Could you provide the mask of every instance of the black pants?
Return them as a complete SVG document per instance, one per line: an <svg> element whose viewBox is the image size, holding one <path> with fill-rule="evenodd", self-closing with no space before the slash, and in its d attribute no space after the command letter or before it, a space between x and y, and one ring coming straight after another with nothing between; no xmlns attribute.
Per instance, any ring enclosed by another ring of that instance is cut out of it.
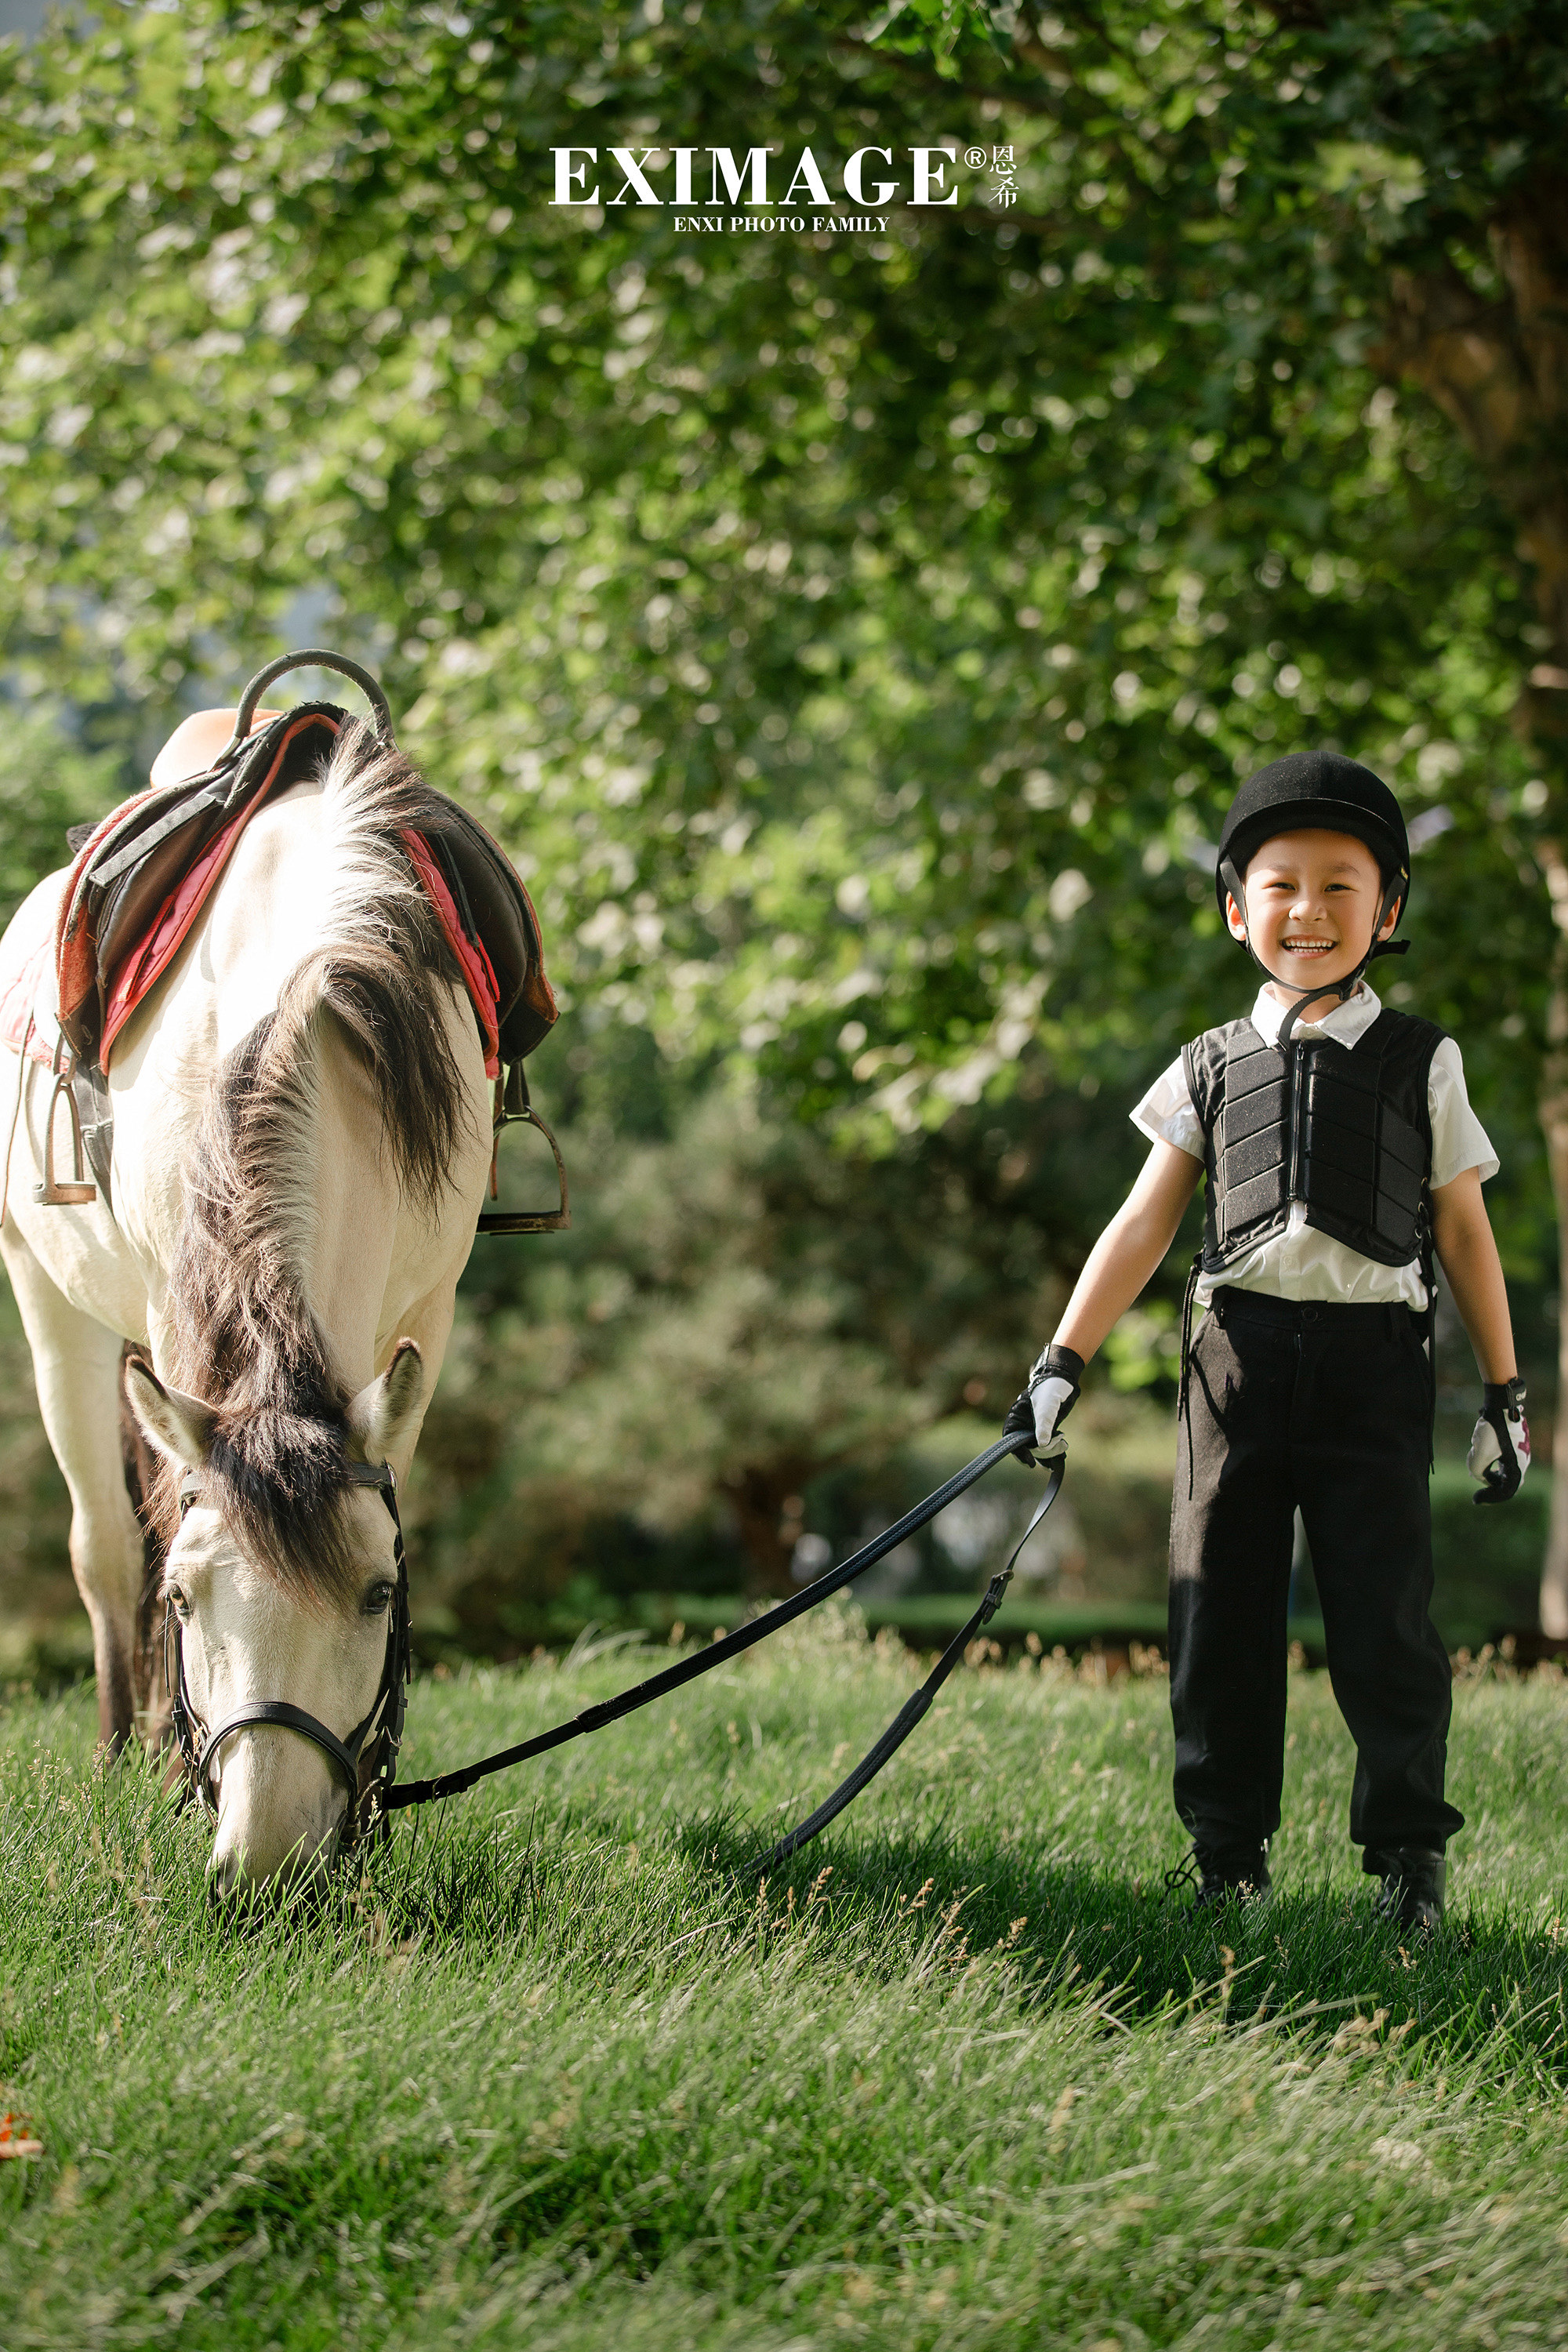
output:
<svg viewBox="0 0 1568 2352"><path fill-rule="evenodd" d="M1322 1609L1332 1689L1359 1751L1350 1808L1350 1836L1371 1850L1405 1843L1440 1851L1464 1819L1443 1797L1451 1677L1445 1648L1430 1621L1429 1370L1417 1328L1405 1307L1314 1305L1222 1287L1193 1346L1173 1511L1169 1626L1176 1811L1199 1844L1258 1843L1279 1825L1286 1712L1287 1614L1295 1507L1302 1511Z"/></svg>

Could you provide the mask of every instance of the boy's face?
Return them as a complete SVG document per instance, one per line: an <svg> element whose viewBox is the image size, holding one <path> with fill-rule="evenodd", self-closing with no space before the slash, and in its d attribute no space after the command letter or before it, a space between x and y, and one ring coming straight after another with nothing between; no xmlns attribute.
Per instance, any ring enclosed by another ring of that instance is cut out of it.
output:
<svg viewBox="0 0 1568 2352"><path fill-rule="evenodd" d="M1292 988L1330 988L1348 975L1366 954L1384 888L1376 859L1369 848L1353 835L1313 828L1286 834L1266 842L1250 860L1242 881L1246 901L1246 929L1233 896L1227 895L1227 919L1233 936L1241 940L1247 931L1263 964ZM1384 922L1378 936L1387 937L1398 918L1396 906Z"/></svg>

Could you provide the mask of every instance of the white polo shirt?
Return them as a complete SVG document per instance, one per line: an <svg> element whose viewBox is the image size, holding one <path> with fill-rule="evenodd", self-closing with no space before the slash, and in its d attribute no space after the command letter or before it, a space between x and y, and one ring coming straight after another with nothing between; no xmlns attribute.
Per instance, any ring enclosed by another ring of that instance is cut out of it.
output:
<svg viewBox="0 0 1568 2352"><path fill-rule="evenodd" d="M1198 1305L1207 1307L1215 1287L1224 1285L1292 1299L1361 1304L1401 1302L1419 1310L1428 1303L1417 1259L1404 1266L1384 1266L1308 1224L1304 1202L1290 1202L1287 1224L1215 1276L1201 1276L1195 1295ZM1468 1098L1459 1047L1446 1037L1435 1051L1428 1076L1428 1106L1433 1140L1431 1187L1436 1192L1470 1168L1478 1168L1483 1183L1498 1171L1500 1161ZM1152 1140L1163 1139L1202 1161L1205 1153L1203 1133L1179 1056L1162 1075L1131 1113L1132 1123ZM1349 1002L1335 1005L1315 1023L1299 1022L1293 1034L1307 1041L1323 1035L1352 1050L1383 1010L1380 999L1364 981ZM1286 1010L1265 986L1249 1013L1252 1024L1267 1045L1277 1042Z"/></svg>

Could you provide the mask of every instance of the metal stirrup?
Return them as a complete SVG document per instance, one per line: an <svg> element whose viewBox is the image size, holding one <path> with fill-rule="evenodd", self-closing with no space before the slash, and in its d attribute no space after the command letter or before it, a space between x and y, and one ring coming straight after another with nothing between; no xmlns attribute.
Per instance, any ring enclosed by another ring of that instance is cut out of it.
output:
<svg viewBox="0 0 1568 2352"><path fill-rule="evenodd" d="M497 1080L493 1135L497 1154L501 1134L511 1124L529 1124L543 1136L553 1155L558 1181L559 1203L552 1210L481 1213L476 1228L479 1234L506 1235L563 1230L571 1225L567 1172L555 1134L531 1106L523 1063L520 1059L510 1065L504 1082ZM492 1157L491 1198L496 1197L499 1170L498 1160Z"/></svg>
<svg viewBox="0 0 1568 2352"><path fill-rule="evenodd" d="M52 1065L54 1083L44 1127L42 1179L32 1187L32 1198L37 1205L86 1205L97 1200L99 1188L87 1175L81 1119L73 1087L75 1060L62 1034L58 1037ZM64 1181L57 1180L54 1171L54 1130L56 1112L63 1096L68 1108L72 1133L72 1179Z"/></svg>

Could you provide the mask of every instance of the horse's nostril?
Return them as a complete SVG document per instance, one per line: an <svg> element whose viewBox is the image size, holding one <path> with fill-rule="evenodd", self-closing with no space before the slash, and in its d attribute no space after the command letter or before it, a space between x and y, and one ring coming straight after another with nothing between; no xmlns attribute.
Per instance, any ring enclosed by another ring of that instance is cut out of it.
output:
<svg viewBox="0 0 1568 2352"><path fill-rule="evenodd" d="M241 1875L241 1868L238 1854L231 1853L220 1857L215 1855L208 1869L208 1899L216 1906L221 1906L233 1895Z"/></svg>

